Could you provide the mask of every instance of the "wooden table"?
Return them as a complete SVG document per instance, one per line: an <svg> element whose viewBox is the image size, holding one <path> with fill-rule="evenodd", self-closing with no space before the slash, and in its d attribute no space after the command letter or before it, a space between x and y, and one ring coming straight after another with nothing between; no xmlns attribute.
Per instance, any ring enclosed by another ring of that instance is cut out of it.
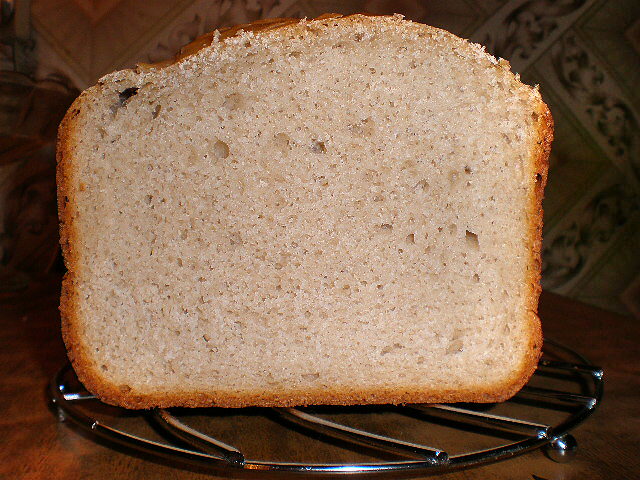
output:
<svg viewBox="0 0 640 480"><path fill-rule="evenodd" d="M46 386L54 374L65 362L66 356L59 332L59 318L57 310L59 278L49 277L36 282L22 293L0 297L1 344L0 355L0 479L106 479L123 478L202 479L215 477L207 473L176 468L166 462L114 449L97 442L68 423L60 423L49 407ZM640 322L574 302L546 292L542 298L540 310L546 335L570 346L577 351L587 354L591 361L605 369L605 398L599 410L573 433L579 444L578 454L572 462L562 464L551 461L538 450L513 459L440 476L446 479L581 479L640 479L640 363L639 359ZM265 444L271 441L265 431Z"/></svg>

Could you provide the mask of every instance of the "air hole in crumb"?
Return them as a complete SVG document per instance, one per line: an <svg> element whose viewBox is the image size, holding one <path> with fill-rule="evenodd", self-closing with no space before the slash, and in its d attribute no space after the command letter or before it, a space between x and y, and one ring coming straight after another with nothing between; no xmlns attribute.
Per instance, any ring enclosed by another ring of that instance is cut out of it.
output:
<svg viewBox="0 0 640 480"><path fill-rule="evenodd" d="M480 278L478 274L474 274L473 277L474 282L478 283L480 280Z"/></svg>
<svg viewBox="0 0 640 480"><path fill-rule="evenodd" d="M407 243L410 244L415 244L415 234L412 233L412 234L407 235L406 240Z"/></svg>
<svg viewBox="0 0 640 480"><path fill-rule="evenodd" d="M125 105L130 98L136 95L138 91L138 87L131 87L126 89L119 93L119 102L120 106L121 106Z"/></svg>
<svg viewBox="0 0 640 480"><path fill-rule="evenodd" d="M213 153L216 158L220 159L224 159L228 157L229 155L229 146L224 142L220 140L218 140L214 143L213 148Z"/></svg>
<svg viewBox="0 0 640 480"><path fill-rule="evenodd" d="M537 121L539 117L538 113L534 112L531 114L531 118L535 121Z"/></svg>
<svg viewBox="0 0 640 480"><path fill-rule="evenodd" d="M151 204L153 199L153 196L149 194L150 195L146 195L145 199L147 204Z"/></svg>
<svg viewBox="0 0 640 480"><path fill-rule="evenodd" d="M123 393L129 393L132 389L130 386L125 384L126 385L121 385L119 386L119 390Z"/></svg>
<svg viewBox="0 0 640 480"><path fill-rule="evenodd" d="M210 341L210 337L209 336L205 334L204 336L203 334L203 340L204 338L205 342L209 342Z"/></svg>
<svg viewBox="0 0 640 480"><path fill-rule="evenodd" d="M422 179L416 184L414 188L419 191L427 191L429 188L429 183L424 179Z"/></svg>
<svg viewBox="0 0 640 480"><path fill-rule="evenodd" d="M394 351L399 350L405 348L399 343L395 343L392 345L388 345L382 348L380 355L386 355Z"/></svg>
<svg viewBox="0 0 640 480"><path fill-rule="evenodd" d="M280 151L287 151L291 149L291 140L289 136L285 133L279 133L274 136L274 142L277 147Z"/></svg>
<svg viewBox="0 0 640 480"><path fill-rule="evenodd" d="M289 56L295 58L299 58L302 54L302 52L298 51L294 51L289 53Z"/></svg>
<svg viewBox="0 0 640 480"><path fill-rule="evenodd" d="M535 179L536 183L540 183L542 180L542 175L539 173L537 173L535 177Z"/></svg>
<svg viewBox="0 0 640 480"><path fill-rule="evenodd" d="M108 371L108 366L104 364L103 365L102 363L101 368L103 371Z"/></svg>
<svg viewBox="0 0 640 480"><path fill-rule="evenodd" d="M464 168L464 172L467 174L471 174L472 172L471 168L469 166L465 166Z"/></svg>
<svg viewBox="0 0 640 480"><path fill-rule="evenodd" d="M229 236L229 240L231 245L241 245L243 242L240 232L232 232Z"/></svg>
<svg viewBox="0 0 640 480"><path fill-rule="evenodd" d="M305 380L315 380L319 378L321 374L317 373L309 373L307 374L302 374L301 377Z"/></svg>
<svg viewBox="0 0 640 480"><path fill-rule="evenodd" d="M453 340L448 346L445 352L445 353L449 355L458 353L462 351L464 345L462 340L458 339L457 340Z"/></svg>
<svg viewBox="0 0 640 480"><path fill-rule="evenodd" d="M152 114L152 118L155 119L158 117L162 108L162 105L159 104L155 106L153 111Z"/></svg>
<svg viewBox="0 0 640 480"><path fill-rule="evenodd" d="M354 39L357 43L358 42L362 41L364 37L364 33L359 32L354 35Z"/></svg>
<svg viewBox="0 0 640 480"><path fill-rule="evenodd" d="M474 233L470 231L466 230L465 233L465 237L468 248L469 247L475 250L479 250L479 245L478 236Z"/></svg>
<svg viewBox="0 0 640 480"><path fill-rule="evenodd" d="M375 122L370 118L366 118L355 124L349 125L348 127L354 135L366 137L372 136L375 132Z"/></svg>
<svg viewBox="0 0 640 480"><path fill-rule="evenodd" d="M245 97L241 94L237 93L232 94L228 95L222 105L224 107L230 110L238 110L244 107L246 103Z"/></svg>
<svg viewBox="0 0 640 480"><path fill-rule="evenodd" d="M381 202L385 200L385 197L381 194L376 194L375 196L374 194L373 201L376 202Z"/></svg>
<svg viewBox="0 0 640 480"><path fill-rule="evenodd" d="M324 142L316 140L312 140L311 150L315 153L321 154L322 153L326 153L326 147Z"/></svg>
<svg viewBox="0 0 640 480"><path fill-rule="evenodd" d="M393 225L385 223L380 225L380 229L383 231L391 232L393 229Z"/></svg>

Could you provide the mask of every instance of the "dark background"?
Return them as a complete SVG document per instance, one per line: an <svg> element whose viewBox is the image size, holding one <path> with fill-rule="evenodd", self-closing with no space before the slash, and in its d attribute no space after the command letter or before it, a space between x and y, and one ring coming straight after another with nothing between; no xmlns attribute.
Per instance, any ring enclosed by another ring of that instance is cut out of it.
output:
<svg viewBox="0 0 640 480"><path fill-rule="evenodd" d="M640 4L637 0L455 0L419 1L349 0L342 1L270 0L219 1L185 0L52 0L14 1L2 0L0 39L0 295L5 296L28 288L36 279L62 273L57 234L54 142L58 122L79 91L95 83L99 77L113 70L165 59L194 37L216 28L268 17L313 17L326 12L402 13L410 19L437 26L486 45L490 53L506 58L527 83L539 85L556 121L556 136L551 161L550 179L546 194L543 263L543 288L616 312L640 317Z"/></svg>

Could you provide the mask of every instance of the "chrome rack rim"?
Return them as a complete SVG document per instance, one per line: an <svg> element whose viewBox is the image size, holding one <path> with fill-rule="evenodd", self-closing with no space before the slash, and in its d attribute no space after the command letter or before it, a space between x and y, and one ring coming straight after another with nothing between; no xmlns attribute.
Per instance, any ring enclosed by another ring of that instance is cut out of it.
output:
<svg viewBox="0 0 640 480"><path fill-rule="evenodd" d="M95 435L133 449L168 459L212 469L229 469L238 471L308 473L335 475L350 475L401 472L416 474L422 471L435 473L506 459L555 442L591 415L600 404L603 394L603 370L591 365L584 357L556 342L546 340L547 343L569 352L581 363L557 362L544 359L539 362L539 370L551 370L576 375L589 375L592 381L592 395L582 395L536 387L525 387L519 395L565 402L576 405L576 410L568 418L556 425L540 424L506 416L495 415L450 405L407 405L407 409L462 417L470 423L478 422L482 425L523 432L523 439L493 448L452 455L438 448L416 444L357 429L310 414L298 409L273 409L277 414L306 427L310 426L327 437L345 439L349 442L412 458L405 460L358 463L349 464L281 462L246 459L240 450L194 429L183 423L165 409L155 409L152 414L159 425L165 430L190 445L193 449L181 447L140 437L102 423L88 415L76 406L79 402L97 399L89 393L69 391L64 377L71 371L70 363L60 369L51 381L49 391L53 403L66 418Z"/></svg>

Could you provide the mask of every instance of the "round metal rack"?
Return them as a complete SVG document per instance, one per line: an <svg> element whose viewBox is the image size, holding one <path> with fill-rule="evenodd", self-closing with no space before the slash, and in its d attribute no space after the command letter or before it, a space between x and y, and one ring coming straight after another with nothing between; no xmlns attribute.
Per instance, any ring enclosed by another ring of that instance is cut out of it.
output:
<svg viewBox="0 0 640 480"><path fill-rule="evenodd" d="M133 450L160 456L180 466L193 465L232 475L270 472L330 475L398 474L408 476L436 473L502 460L542 447L553 461L567 461L576 453L577 443L568 432L592 414L601 401L603 392L603 371L575 352L550 340L545 340L545 353L529 383L511 400L498 404L442 404L391 406L248 409L157 409L149 411L131 411L105 405L83 389L69 365L60 370L50 384L50 395L62 421L71 420L94 435ZM266 448L275 452L272 458L252 458L251 442L264 442L266 438L282 438L281 448ZM305 443L292 438L297 435L306 437L306 442L322 443L322 462L312 458L320 449L296 447ZM264 435L269 428L278 430L278 434ZM394 415L394 421L380 421L388 415ZM389 431L379 431L381 426Z"/></svg>

